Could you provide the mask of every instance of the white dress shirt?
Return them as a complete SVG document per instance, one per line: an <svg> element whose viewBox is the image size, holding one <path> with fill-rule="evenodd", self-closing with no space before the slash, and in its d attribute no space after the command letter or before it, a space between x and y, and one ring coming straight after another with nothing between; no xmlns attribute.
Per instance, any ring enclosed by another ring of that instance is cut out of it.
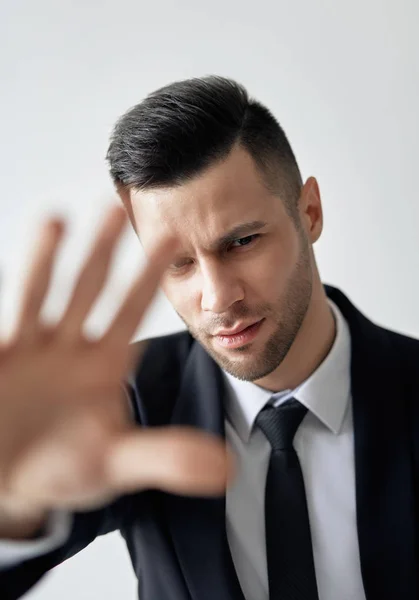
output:
<svg viewBox="0 0 419 600"><path fill-rule="evenodd" d="M350 389L350 334L348 326L336 305L329 301L336 317L337 333L333 347L324 361L309 378L295 390L275 394L275 406L293 396L307 407L308 411L294 437L294 446L299 458L304 478L313 545L314 561L320 600L365 600L361 573L356 518L354 456L352 409ZM226 438L237 457L237 473L234 481L227 491L226 504L226 529L233 560L243 592L247 600L269 600L264 515L264 492L270 453L270 445L261 431L253 427L257 414L272 397L271 393L249 382L244 382L224 373L229 393L226 408ZM0 541L0 568L47 552L65 542L70 528L70 519L62 514L47 537L35 542L16 542Z"/></svg>
<svg viewBox="0 0 419 600"><path fill-rule="evenodd" d="M333 347L324 361L308 379L295 390L275 394L276 406L293 396L309 409L294 437L294 447L299 458L304 479L312 538L315 569L320 600L366 600L362 581L356 520L355 477L352 408L350 385L350 362L351 342L349 328L337 306L330 302L336 318L337 332ZM249 382L240 381L225 373L229 394L226 410L226 436L236 455L238 474L227 492L226 527L233 560L243 592L247 600L269 600L265 542L264 493L271 447L261 430L254 425L257 414L272 397L271 393Z"/></svg>

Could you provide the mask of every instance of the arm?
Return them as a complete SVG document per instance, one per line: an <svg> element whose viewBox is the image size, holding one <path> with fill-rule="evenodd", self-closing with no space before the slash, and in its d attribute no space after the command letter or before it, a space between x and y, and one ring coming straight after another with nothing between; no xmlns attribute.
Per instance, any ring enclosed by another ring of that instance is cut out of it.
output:
<svg viewBox="0 0 419 600"><path fill-rule="evenodd" d="M130 518L132 504L130 495L117 500L105 508L93 511L76 513L71 514L60 511L51 514L46 527L45 535L37 540L21 541L0 541L0 597L4 600L17 600L34 586L48 571L84 549L97 537L118 529ZM4 563L2 559L2 550L6 551Z"/></svg>
<svg viewBox="0 0 419 600"><path fill-rule="evenodd" d="M72 515L63 511L54 511L45 519L40 527L34 531L34 535L24 533L24 538L20 539L10 539L6 536L0 540L0 571L13 567L25 561L42 555L63 545L69 540L74 519ZM15 535L16 529L13 530Z"/></svg>

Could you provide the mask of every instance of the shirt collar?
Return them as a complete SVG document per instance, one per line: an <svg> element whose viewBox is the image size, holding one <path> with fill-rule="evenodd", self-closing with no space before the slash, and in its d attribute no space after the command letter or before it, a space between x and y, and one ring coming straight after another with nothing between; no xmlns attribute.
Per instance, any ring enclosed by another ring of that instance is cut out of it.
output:
<svg viewBox="0 0 419 600"><path fill-rule="evenodd" d="M297 399L332 431L337 435L340 431L350 395L350 363L351 343L349 327L337 306L329 299L329 303L334 313L336 321L336 338L328 355L315 371L300 385L296 389L273 393L262 388L251 382L239 380L223 371L228 391L226 405L226 413L231 423L244 442L248 441L256 418L263 406L272 399L276 406L292 396Z"/></svg>

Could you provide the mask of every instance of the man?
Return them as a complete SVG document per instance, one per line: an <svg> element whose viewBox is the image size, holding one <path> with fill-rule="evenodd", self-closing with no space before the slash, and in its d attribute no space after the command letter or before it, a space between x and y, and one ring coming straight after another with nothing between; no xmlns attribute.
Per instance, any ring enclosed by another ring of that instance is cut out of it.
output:
<svg viewBox="0 0 419 600"><path fill-rule="evenodd" d="M155 92L123 116L114 129L108 153L111 174L130 219L150 259L101 340L93 342L83 338L83 322L104 284L111 257L125 220L117 208L109 213L76 283L70 303L58 325L48 329L38 320L64 224L51 221L45 225L26 285L16 331L4 345L0 359L0 524L2 568L0 574L1 598L19 598L52 567L82 549L98 535L119 528L126 541L139 582L140 599L292 600L408 600L418 597L417 494L419 428L416 403L418 342L381 328L368 321L339 290L322 285L313 250L323 226L320 190L313 176L303 183L292 149L273 115L233 81L211 77L175 83ZM129 342L159 282L189 331L129 346Z"/></svg>

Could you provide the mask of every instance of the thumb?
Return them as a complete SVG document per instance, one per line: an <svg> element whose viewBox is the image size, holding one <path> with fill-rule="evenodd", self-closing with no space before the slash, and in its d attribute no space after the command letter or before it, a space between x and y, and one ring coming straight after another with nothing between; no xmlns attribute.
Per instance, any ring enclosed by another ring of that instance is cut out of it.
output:
<svg viewBox="0 0 419 600"><path fill-rule="evenodd" d="M155 488L174 493L192 495L222 495L225 491L228 482L232 476L234 468L232 455L221 438L191 427L173 427L147 429L126 434L114 442L105 466L107 478L112 489L119 492L135 491L141 488Z"/></svg>

